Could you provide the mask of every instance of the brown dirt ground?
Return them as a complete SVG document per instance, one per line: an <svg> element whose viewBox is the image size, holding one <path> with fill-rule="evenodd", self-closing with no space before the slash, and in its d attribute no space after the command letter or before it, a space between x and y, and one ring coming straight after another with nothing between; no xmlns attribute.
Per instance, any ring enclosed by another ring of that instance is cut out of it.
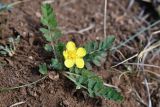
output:
<svg viewBox="0 0 160 107"><path fill-rule="evenodd" d="M1 43L4 43L8 36L15 36L20 35L21 39L20 43L17 48L16 53L13 57L5 57L1 56L0 59L5 65L2 67L0 67L0 87L7 87L16 86L32 82L42 77L38 72L38 64L45 62L49 62L52 55L49 54L44 51L43 46L45 42L42 37L42 34L38 31L41 26L39 19L40 13L40 7L43 0L32 0L32 1L21 4L12 9L10 12L6 12L0 20ZM7 107L13 104L18 102L25 101L25 103L17 107L143 107L143 105L136 100L134 96L130 91L129 81L127 77L125 77L120 82L117 77L122 73L120 72L107 69L112 65L112 61L119 61L124 60L123 57L119 57L119 53L115 53L115 55L110 55L105 64L100 68L95 68L94 70L97 74L102 76L105 82L118 86L122 91L125 98L123 102L119 103L98 98L92 98L88 97L85 91L81 90L76 91L74 85L68 80L62 76L56 81L48 78L34 85L27 87L23 88L0 93L0 107ZM66 37L62 37L64 41L71 39L75 40L78 44L83 44L87 41L99 39L103 39L103 22L104 0L56 0L53 4L59 24ZM124 40L130 35L134 34L139 28L145 26L144 22L141 20L136 18L140 11L138 4L134 4L134 5L129 11L125 11L128 5L128 0L120 0L120 3L116 0L109 0L108 4L107 17L107 35L116 35L116 40L115 44L117 44ZM141 43L146 42L146 38L142 35L133 42L130 42L128 47L121 49L120 50L126 58L131 56L135 53L139 52L142 48ZM143 80L143 78L135 73L129 76L131 84L138 92L143 99L146 100L146 91L144 87L141 83ZM160 96L158 96L159 91L154 89L153 99L154 105L158 107L158 99L160 99ZM87 27L92 24L96 25L92 29L81 34L75 32ZM6 3L15 1L17 0L1 0ZM156 61L156 65L160 65L160 61ZM119 69L124 67L120 65ZM67 36L71 34L74 36ZM152 63L153 59L150 63Z"/></svg>

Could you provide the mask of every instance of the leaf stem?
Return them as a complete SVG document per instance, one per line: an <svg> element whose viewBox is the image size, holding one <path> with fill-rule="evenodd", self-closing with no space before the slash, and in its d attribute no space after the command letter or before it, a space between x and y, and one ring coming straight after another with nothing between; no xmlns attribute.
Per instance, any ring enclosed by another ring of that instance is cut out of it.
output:
<svg viewBox="0 0 160 107"><path fill-rule="evenodd" d="M54 44L52 40L51 42L51 45L53 49L53 53L54 53L56 60L57 58L57 57ZM53 39L51 32L52 34L51 29L48 25L49 32L49 36Z"/></svg>
<svg viewBox="0 0 160 107"><path fill-rule="evenodd" d="M73 73L67 72L63 73L64 77L65 76L73 82L76 83L76 81L66 74L70 74L74 75L79 76L79 75ZM80 86L84 88L85 89L87 89L87 87L85 87L85 86L80 84Z"/></svg>
<svg viewBox="0 0 160 107"><path fill-rule="evenodd" d="M39 82L45 79L48 75L45 76L31 83L26 84L18 86L6 88L0 88L0 92L12 90L21 88L30 86Z"/></svg>

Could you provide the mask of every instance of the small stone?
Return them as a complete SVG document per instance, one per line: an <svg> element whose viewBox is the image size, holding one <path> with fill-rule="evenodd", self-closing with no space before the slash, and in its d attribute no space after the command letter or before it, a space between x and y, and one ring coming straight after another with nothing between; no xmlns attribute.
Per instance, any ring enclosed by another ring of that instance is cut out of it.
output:
<svg viewBox="0 0 160 107"><path fill-rule="evenodd" d="M51 80L58 81L59 79L59 74L54 72L50 72L49 75L48 75Z"/></svg>
<svg viewBox="0 0 160 107"><path fill-rule="evenodd" d="M53 94L55 92L52 90L51 89L50 94Z"/></svg>
<svg viewBox="0 0 160 107"><path fill-rule="evenodd" d="M36 92L29 89L28 92L29 95L35 97L37 96L37 93Z"/></svg>
<svg viewBox="0 0 160 107"><path fill-rule="evenodd" d="M32 60L33 60L33 57L31 56L27 57Z"/></svg>
<svg viewBox="0 0 160 107"><path fill-rule="evenodd" d="M96 40L100 40L100 37L96 37Z"/></svg>
<svg viewBox="0 0 160 107"><path fill-rule="evenodd" d="M27 36L27 32L23 32L22 34L24 37Z"/></svg>
<svg viewBox="0 0 160 107"><path fill-rule="evenodd" d="M40 12L36 12L36 16L39 18L42 16Z"/></svg>
<svg viewBox="0 0 160 107"><path fill-rule="evenodd" d="M25 88L21 88L20 91L22 95L27 95L26 89Z"/></svg>

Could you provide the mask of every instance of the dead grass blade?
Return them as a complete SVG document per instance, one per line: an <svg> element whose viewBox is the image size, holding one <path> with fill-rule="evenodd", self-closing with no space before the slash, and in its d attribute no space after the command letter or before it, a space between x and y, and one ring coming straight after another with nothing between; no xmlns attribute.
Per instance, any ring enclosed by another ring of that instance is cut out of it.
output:
<svg viewBox="0 0 160 107"><path fill-rule="evenodd" d="M138 54L136 54L127 59L111 67L112 68L122 64L138 56Z"/></svg>
<svg viewBox="0 0 160 107"><path fill-rule="evenodd" d="M7 91L8 91L21 88L26 87L28 87L39 82L43 80L47 77L49 76L47 75L31 83L26 84L19 86L12 87L8 88L0 88L0 92Z"/></svg>
<svg viewBox="0 0 160 107"><path fill-rule="evenodd" d="M135 63L125 63L127 62L121 64L130 65L134 65L138 66L136 65L140 66L144 66L151 67L155 68L160 69L160 66L159 66L148 64Z"/></svg>
<svg viewBox="0 0 160 107"><path fill-rule="evenodd" d="M108 0L105 0L104 13L104 36L105 38L107 34L106 31L106 27L107 15L107 6Z"/></svg>
<svg viewBox="0 0 160 107"><path fill-rule="evenodd" d="M147 31L153 27L160 23L160 20L157 21L145 28L144 28L134 35L133 36L129 36L131 37L125 41L120 43L117 47L113 47L111 50L114 52L118 49L125 45L135 38L139 36L143 33Z"/></svg>
<svg viewBox="0 0 160 107"><path fill-rule="evenodd" d="M18 102L8 107L15 107L16 105L16 107L20 105L25 103L27 101L20 101L22 102Z"/></svg>
<svg viewBox="0 0 160 107"><path fill-rule="evenodd" d="M143 75L145 79L144 78L144 83L146 87L148 96L148 107L152 107L152 103L151 99L150 95L151 97L150 90L148 84L148 82L146 74L144 71L144 63L147 56L149 52L160 46L160 41L155 42L157 43L150 44L153 42L149 41L147 45L143 50L143 52L142 50L138 56L138 66L139 70L141 70Z"/></svg>

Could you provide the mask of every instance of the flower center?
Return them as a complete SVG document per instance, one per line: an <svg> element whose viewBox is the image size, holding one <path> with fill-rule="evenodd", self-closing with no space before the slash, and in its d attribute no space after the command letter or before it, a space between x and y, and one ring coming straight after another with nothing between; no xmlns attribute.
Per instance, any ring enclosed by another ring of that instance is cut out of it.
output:
<svg viewBox="0 0 160 107"><path fill-rule="evenodd" d="M76 59L76 55L77 57L76 52L77 51L68 51L68 53L69 57L68 55L69 59Z"/></svg>

